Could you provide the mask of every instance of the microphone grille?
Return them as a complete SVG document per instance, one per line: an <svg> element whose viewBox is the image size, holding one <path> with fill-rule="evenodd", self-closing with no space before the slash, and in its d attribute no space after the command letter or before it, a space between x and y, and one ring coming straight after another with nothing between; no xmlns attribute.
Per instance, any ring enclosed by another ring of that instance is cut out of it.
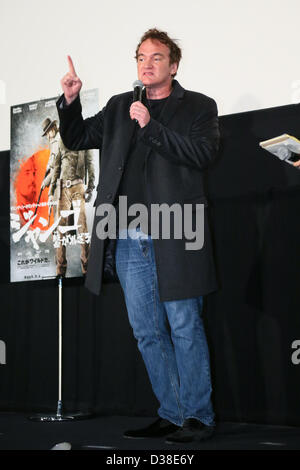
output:
<svg viewBox="0 0 300 470"><path fill-rule="evenodd" d="M143 85L142 81L138 80L135 80L133 83L133 88L140 87L138 88L142 88L144 87L144 83Z"/></svg>

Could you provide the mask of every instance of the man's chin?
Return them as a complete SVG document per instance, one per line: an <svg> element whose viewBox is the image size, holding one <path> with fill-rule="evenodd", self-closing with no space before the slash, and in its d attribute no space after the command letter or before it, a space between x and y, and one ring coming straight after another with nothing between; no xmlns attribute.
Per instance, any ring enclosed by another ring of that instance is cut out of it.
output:
<svg viewBox="0 0 300 470"><path fill-rule="evenodd" d="M37 197L36 191L32 191L28 196L27 194L28 199L32 201L35 201Z"/></svg>
<svg viewBox="0 0 300 470"><path fill-rule="evenodd" d="M150 88L154 88L158 85L155 83L154 83L150 80L144 80L143 82L144 86L148 89Z"/></svg>
<svg viewBox="0 0 300 470"><path fill-rule="evenodd" d="M153 86L155 80L153 76L143 75L140 79L144 85L145 86Z"/></svg>

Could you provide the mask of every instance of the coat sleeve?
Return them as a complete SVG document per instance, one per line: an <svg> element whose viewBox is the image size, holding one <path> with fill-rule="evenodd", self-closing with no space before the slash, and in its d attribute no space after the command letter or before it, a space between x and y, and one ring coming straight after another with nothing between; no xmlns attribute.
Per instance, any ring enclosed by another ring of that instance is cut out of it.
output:
<svg viewBox="0 0 300 470"><path fill-rule="evenodd" d="M101 149L102 145L103 131L103 125L105 108L94 116L83 120L82 113L82 108L79 96L68 106L64 104L64 95L62 95L57 102L57 107L60 123L60 134L64 144L68 149L73 150Z"/></svg>
<svg viewBox="0 0 300 470"><path fill-rule="evenodd" d="M151 118L148 124L143 128L139 130L139 137L143 142L169 161L175 164L191 167L202 170L208 167L214 159L217 154L219 143L219 131L217 105L211 98L205 112L202 112L196 115L191 124L189 132L186 136L176 132L163 125L156 120Z"/></svg>

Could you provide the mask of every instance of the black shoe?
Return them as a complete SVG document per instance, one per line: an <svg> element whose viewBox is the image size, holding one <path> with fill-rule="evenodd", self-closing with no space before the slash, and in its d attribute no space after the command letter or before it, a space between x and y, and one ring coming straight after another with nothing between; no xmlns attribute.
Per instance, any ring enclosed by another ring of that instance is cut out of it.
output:
<svg viewBox="0 0 300 470"><path fill-rule="evenodd" d="M165 442L168 444L181 443L186 443L196 441L201 441L209 438L213 435L214 431L214 426L208 426L197 420L193 418L185 419L183 426L175 432L169 436L167 438Z"/></svg>
<svg viewBox="0 0 300 470"><path fill-rule="evenodd" d="M164 419L160 418L155 421L155 422L144 428L133 430L128 430L124 432L123 437L126 438L137 439L148 438L152 438L163 437L169 434L173 433L180 428L174 424Z"/></svg>

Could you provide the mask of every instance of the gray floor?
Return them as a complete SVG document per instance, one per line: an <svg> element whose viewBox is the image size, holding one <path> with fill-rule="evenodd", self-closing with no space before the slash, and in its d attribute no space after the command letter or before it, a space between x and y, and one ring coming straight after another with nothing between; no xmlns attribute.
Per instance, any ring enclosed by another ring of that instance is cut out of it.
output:
<svg viewBox="0 0 300 470"><path fill-rule="evenodd" d="M93 416L88 419L84 419L68 422L34 422L29 419L31 414L6 412L0 412L0 450L51 450L55 445L65 442L71 444L71 450L100 450L110 452L114 455L116 451L145 451L160 450L164 451L187 450L278 450L300 450L300 427L295 427L260 425L245 423L218 423L215 434L210 440L200 443L194 443L177 446L165 444L164 438L154 439L125 439L121 436L124 430L142 427L153 421L153 418L146 418L115 416L109 417Z"/></svg>

